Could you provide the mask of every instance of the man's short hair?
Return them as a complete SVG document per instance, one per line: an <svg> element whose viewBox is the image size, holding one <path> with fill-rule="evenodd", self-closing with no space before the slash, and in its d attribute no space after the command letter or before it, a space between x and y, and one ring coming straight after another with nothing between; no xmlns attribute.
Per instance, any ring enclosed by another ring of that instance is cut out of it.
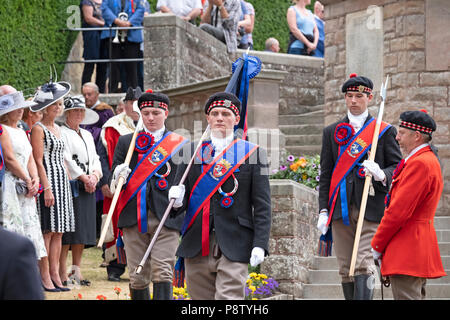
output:
<svg viewBox="0 0 450 320"><path fill-rule="evenodd" d="M278 41L276 38L271 37L267 39L265 43L265 48L266 50L270 50L273 45L279 42Z"/></svg>
<svg viewBox="0 0 450 320"><path fill-rule="evenodd" d="M86 82L88 83L84 83L82 86L82 90L85 87L89 87L95 90L96 93L99 93L99 88L95 83L91 82Z"/></svg>

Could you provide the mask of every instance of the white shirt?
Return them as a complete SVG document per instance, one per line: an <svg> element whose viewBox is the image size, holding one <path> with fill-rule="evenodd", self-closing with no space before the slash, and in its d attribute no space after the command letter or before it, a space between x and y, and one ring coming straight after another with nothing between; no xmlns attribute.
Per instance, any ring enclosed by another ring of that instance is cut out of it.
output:
<svg viewBox="0 0 450 320"><path fill-rule="evenodd" d="M201 0L158 0L156 9L159 11L161 10L161 6L166 6L176 15L182 17L187 16L192 10L197 8L202 9L202 7Z"/></svg>
<svg viewBox="0 0 450 320"><path fill-rule="evenodd" d="M420 145L412 150L405 159L405 164L409 158L416 153L421 149L430 145L427 143L423 143L425 144Z"/></svg>
<svg viewBox="0 0 450 320"><path fill-rule="evenodd" d="M218 138L211 135L211 141L213 146L215 150L215 154L217 155L220 153L233 141L234 137L234 133L232 131L227 137L223 138Z"/></svg>
<svg viewBox="0 0 450 320"><path fill-rule="evenodd" d="M347 113L349 120L350 124L354 127L355 131L355 133L359 131L363 126L366 119L368 115L368 110L366 109L362 114L358 115L353 115L349 110Z"/></svg>
<svg viewBox="0 0 450 320"><path fill-rule="evenodd" d="M159 141L163 136L165 130L165 126L163 124L163 127L157 130L152 132L150 131L144 126L144 131L151 134L154 138L154 141L155 143Z"/></svg>

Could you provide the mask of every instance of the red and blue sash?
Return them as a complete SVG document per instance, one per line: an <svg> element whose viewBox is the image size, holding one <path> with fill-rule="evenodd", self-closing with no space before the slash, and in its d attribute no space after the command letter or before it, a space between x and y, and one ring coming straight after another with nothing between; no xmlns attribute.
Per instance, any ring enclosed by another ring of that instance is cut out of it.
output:
<svg viewBox="0 0 450 320"><path fill-rule="evenodd" d="M138 228L141 233L147 232L147 220L146 197L147 183L156 172L175 154L179 151L179 150L188 140L182 136L169 131L163 136L159 142L154 144L146 153L139 157L138 163L130 175L127 183L122 191L121 191L115 211L120 214L128 202L137 195L137 216Z"/></svg>
<svg viewBox="0 0 450 320"><path fill-rule="evenodd" d="M210 199L221 186L258 147L258 146L241 139L237 138L210 163L206 166L195 183L190 194L188 207L181 232L183 236L191 226L200 212L202 210L202 256L207 256L209 253L209 229Z"/></svg>
<svg viewBox="0 0 450 320"><path fill-rule="evenodd" d="M342 216L344 224L349 225L346 185L346 177L359 162L364 155L370 150L372 143L373 135L376 124L375 118L370 118L365 124L347 143L339 147L339 155L332 173L332 177L330 185L329 196L329 206L330 210L328 222L328 226L330 224L336 201L338 194L340 195L341 201ZM382 121L380 128L379 139L391 125Z"/></svg>

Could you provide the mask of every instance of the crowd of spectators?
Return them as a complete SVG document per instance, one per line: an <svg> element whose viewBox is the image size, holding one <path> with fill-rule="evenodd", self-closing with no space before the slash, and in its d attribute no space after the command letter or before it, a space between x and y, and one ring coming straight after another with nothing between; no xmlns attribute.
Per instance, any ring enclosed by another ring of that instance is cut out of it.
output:
<svg viewBox="0 0 450 320"><path fill-rule="evenodd" d="M112 63L103 62L99 63L93 62L85 63L81 81L82 84L93 81L97 85L100 93L111 92L126 92L128 87L143 87L143 61L135 61L143 58L143 29L129 29L115 30L108 27L143 27L143 18L151 13L149 1L113 0L81 0L82 28L95 28L104 27L109 29L104 30L83 30L84 51L82 56L86 60L103 60L114 59ZM238 0L158 0L156 7L157 12L175 14L184 20L188 21L226 44L228 52L235 52L237 48L253 50L253 39L252 35L255 24L255 10L250 1ZM324 7L318 0L314 5L314 15L306 6L310 4L312 0L293 0L294 4L287 10L287 20L289 27L290 40L288 46L287 53L307 55L318 57L324 57L324 23L323 19ZM270 37L266 43L265 51L279 52L280 45L277 39ZM97 76L92 81L95 67Z"/></svg>

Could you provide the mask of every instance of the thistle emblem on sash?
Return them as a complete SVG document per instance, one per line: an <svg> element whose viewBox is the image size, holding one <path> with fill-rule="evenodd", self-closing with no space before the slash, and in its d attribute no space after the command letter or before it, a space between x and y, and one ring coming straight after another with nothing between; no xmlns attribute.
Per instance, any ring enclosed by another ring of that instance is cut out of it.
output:
<svg viewBox="0 0 450 320"><path fill-rule="evenodd" d="M160 146L156 148L151 157L149 159L150 162L154 165L161 161L166 157L168 153L167 152L163 147Z"/></svg>
<svg viewBox="0 0 450 320"><path fill-rule="evenodd" d="M217 180L221 177L232 167L230 163L225 159L221 159L214 167L211 174L212 177Z"/></svg>
<svg viewBox="0 0 450 320"><path fill-rule="evenodd" d="M347 152L351 157L356 158L358 154L362 152L367 146L367 143L363 140L361 138L357 138L355 142L351 145L350 150L347 150Z"/></svg>

